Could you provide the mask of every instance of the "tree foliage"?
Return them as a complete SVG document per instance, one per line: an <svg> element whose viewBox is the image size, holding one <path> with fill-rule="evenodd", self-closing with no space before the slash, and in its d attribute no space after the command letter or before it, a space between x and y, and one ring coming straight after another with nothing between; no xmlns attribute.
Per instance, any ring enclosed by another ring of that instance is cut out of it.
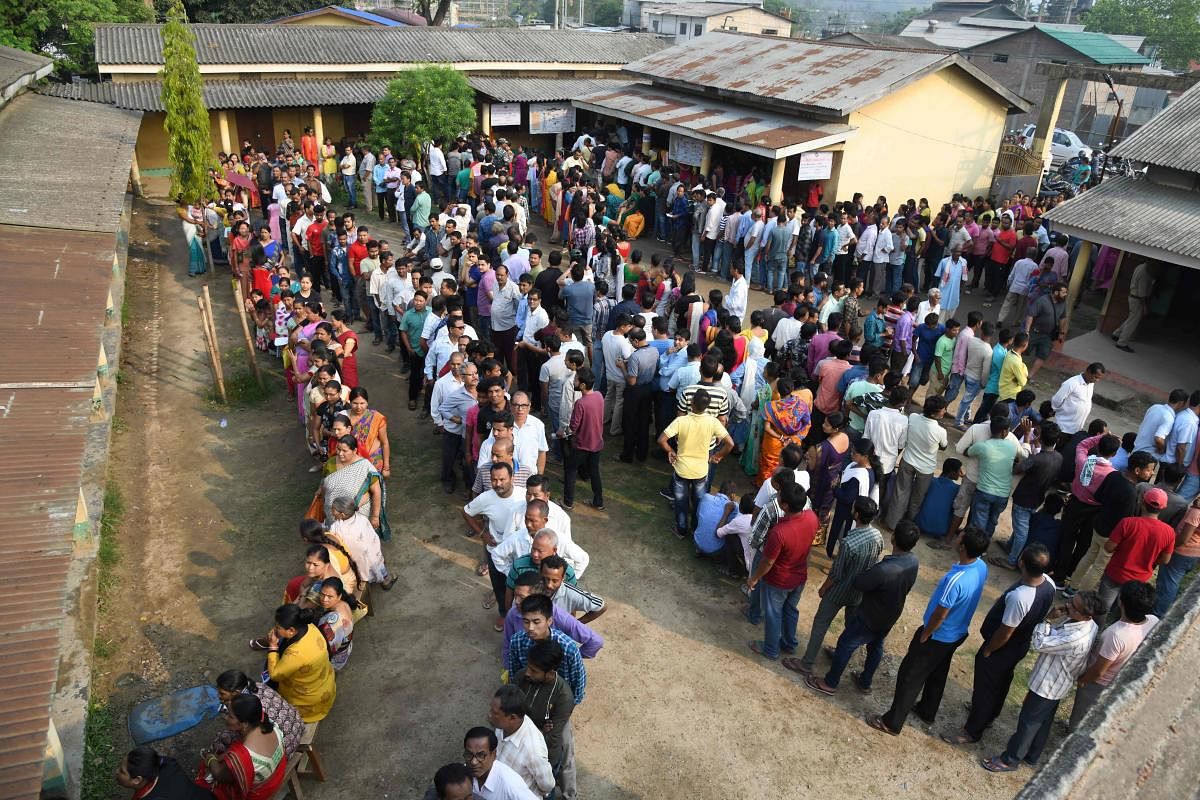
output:
<svg viewBox="0 0 1200 800"><path fill-rule="evenodd" d="M420 155L422 144L433 139L451 139L476 127L476 114L473 91L462 73L448 66L430 65L399 72L389 83L385 96L375 104L371 119L371 142L376 146L390 145L395 151Z"/></svg>
<svg viewBox="0 0 1200 800"><path fill-rule="evenodd" d="M615 26L620 24L621 15L623 6L621 0L599 0L592 7L592 24L599 26Z"/></svg>
<svg viewBox="0 0 1200 800"><path fill-rule="evenodd" d="M1083 21L1089 30L1105 33L1145 36L1147 45L1158 48L1160 60L1169 68L1185 69L1191 60L1200 60L1200 0L1098 0L1092 8L1083 15Z"/></svg>
<svg viewBox="0 0 1200 800"><path fill-rule="evenodd" d="M94 27L96 23L115 22L150 22L153 18L151 10L139 0L0 0L0 44L57 58L59 72L63 77L73 74L96 75L96 66L94 56Z"/></svg>
<svg viewBox="0 0 1200 800"><path fill-rule="evenodd" d="M203 102L202 91L203 84L198 67L193 33L187 26L187 19L182 0L172 0L162 32L164 64L161 74L163 83L162 98L166 112L164 126L168 141L168 159L172 169L170 193L191 202L201 197L206 189L209 169L216 166L211 144L209 116Z"/></svg>
<svg viewBox="0 0 1200 800"><path fill-rule="evenodd" d="M924 8L913 8L907 9L887 15L871 19L868 23L868 32L889 35L898 35L915 19L920 17L930 10L928 6Z"/></svg>
<svg viewBox="0 0 1200 800"><path fill-rule="evenodd" d="M189 18L194 22L205 23L258 23L317 9L329 4L328 0L184 0L184 6ZM153 0L159 17L165 16L172 0Z"/></svg>

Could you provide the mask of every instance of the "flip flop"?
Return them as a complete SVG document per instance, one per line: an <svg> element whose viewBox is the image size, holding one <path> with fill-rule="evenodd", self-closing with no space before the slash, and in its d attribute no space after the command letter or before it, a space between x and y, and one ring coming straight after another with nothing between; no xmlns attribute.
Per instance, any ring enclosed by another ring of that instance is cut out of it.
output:
<svg viewBox="0 0 1200 800"><path fill-rule="evenodd" d="M804 682L806 686L810 688L826 695L831 696L835 694L836 690L827 687L822 683L821 679L814 675L809 675Z"/></svg>
<svg viewBox="0 0 1200 800"><path fill-rule="evenodd" d="M1004 556L994 555L988 557L986 559L989 564L1012 571L1017 571L1018 567L1009 563L1008 559Z"/></svg>
<svg viewBox="0 0 1200 800"><path fill-rule="evenodd" d="M485 597L482 603L482 607L486 610L490 610L496 606L496 600L494 594L490 594Z"/></svg>
<svg viewBox="0 0 1200 800"><path fill-rule="evenodd" d="M489 571L489 568L487 564L483 562L479 563L475 570L475 574L480 577L487 576Z"/></svg>
<svg viewBox="0 0 1200 800"><path fill-rule="evenodd" d="M865 722L871 727L879 731L892 736L899 736L901 732L891 730L882 720L879 714L865 716Z"/></svg>
<svg viewBox="0 0 1200 800"><path fill-rule="evenodd" d="M945 734L940 737L945 742L952 745L958 746L978 743L980 739L974 739L963 733Z"/></svg>
<svg viewBox="0 0 1200 800"><path fill-rule="evenodd" d="M759 640L752 640L748 642L748 647L755 653L769 660L775 661L779 657L775 656L771 656L765 653L763 649L765 645L763 641Z"/></svg>
<svg viewBox="0 0 1200 800"><path fill-rule="evenodd" d="M991 758L981 760L980 765L989 772L1000 773L1013 772L1018 769L1018 765L1011 765L1004 761L1001 756L998 755Z"/></svg>
<svg viewBox="0 0 1200 800"><path fill-rule="evenodd" d="M805 676L811 676L813 672L812 668L804 667L800 659L794 658L784 658L781 663L785 668L789 670Z"/></svg>

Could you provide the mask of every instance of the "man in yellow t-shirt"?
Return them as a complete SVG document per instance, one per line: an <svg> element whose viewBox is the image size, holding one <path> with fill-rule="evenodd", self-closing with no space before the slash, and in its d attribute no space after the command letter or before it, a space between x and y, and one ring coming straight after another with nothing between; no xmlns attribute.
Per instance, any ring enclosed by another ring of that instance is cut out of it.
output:
<svg viewBox="0 0 1200 800"><path fill-rule="evenodd" d="M710 476L710 466L718 463L734 448L734 443L723 424L708 412L710 400L709 390L700 388L693 394L689 413L675 418L658 438L658 444L666 453L674 469L673 490L676 522L673 531L680 539L690 538L696 526L696 510L707 489ZM672 438L678 439L675 449L669 443Z"/></svg>

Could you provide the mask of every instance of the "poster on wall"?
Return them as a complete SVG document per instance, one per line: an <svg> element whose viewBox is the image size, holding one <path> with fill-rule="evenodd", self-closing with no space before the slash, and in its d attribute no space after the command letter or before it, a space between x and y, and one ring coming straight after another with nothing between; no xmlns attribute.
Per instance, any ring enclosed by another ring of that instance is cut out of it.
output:
<svg viewBox="0 0 1200 800"><path fill-rule="evenodd" d="M797 179L802 181L809 180L825 180L831 178L833 158L833 152L809 152L800 154L800 159Z"/></svg>
<svg viewBox="0 0 1200 800"><path fill-rule="evenodd" d="M505 127L520 126L521 122L521 109L519 103L504 103L500 104L491 104L490 125L493 127Z"/></svg>
<svg viewBox="0 0 1200 800"><path fill-rule="evenodd" d="M700 166L703 153L703 141L671 132L670 139L670 159L678 163L694 166Z"/></svg>
<svg viewBox="0 0 1200 800"><path fill-rule="evenodd" d="M569 133L575 130L576 122L576 110L574 106L568 103L529 103L529 133L534 134L546 134Z"/></svg>

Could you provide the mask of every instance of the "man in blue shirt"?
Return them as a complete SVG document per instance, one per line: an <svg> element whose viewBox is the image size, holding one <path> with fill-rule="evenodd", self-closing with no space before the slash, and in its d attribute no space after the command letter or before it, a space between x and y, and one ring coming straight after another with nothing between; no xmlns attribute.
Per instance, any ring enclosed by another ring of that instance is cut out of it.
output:
<svg viewBox="0 0 1200 800"><path fill-rule="evenodd" d="M987 567L981 556L988 550L989 538L982 530L969 525L963 532L957 546L958 562L942 577L930 598L924 617L924 624L915 632L897 675L895 692L891 707L882 715L869 715L866 720L871 727L894 736L901 732L910 711L915 710L918 716L928 724L933 724L940 705L954 652L966 639L972 618L980 600L987 576Z"/></svg>
<svg viewBox="0 0 1200 800"><path fill-rule="evenodd" d="M672 377L689 362L687 328L676 330L668 348L659 356L658 373L658 391L655 401L655 413L656 439L676 415L677 394L671 387ZM696 346L695 353L699 356L699 350ZM655 322L664 318L656 317Z"/></svg>
<svg viewBox="0 0 1200 800"><path fill-rule="evenodd" d="M698 553L709 555L720 552L724 546L724 541L716 535L716 530L729 518L737 513L737 500L734 483L727 481L721 485L719 491L715 484L711 484L697 507L697 526L693 536Z"/></svg>
<svg viewBox="0 0 1200 800"><path fill-rule="evenodd" d="M909 377L909 387L915 392L916 388L927 383L932 372L932 366L936 342L946 331L945 325L940 323L937 314L929 313L914 330L914 337L916 341L915 352L916 356ZM999 379L999 371L997 370L997 382Z"/></svg>
<svg viewBox="0 0 1200 800"><path fill-rule="evenodd" d="M1173 389L1170 393L1167 402L1154 405L1148 409L1138 429L1133 452L1147 452L1159 461L1172 460L1166 458L1168 454L1167 442L1172 431L1177 413L1187 407L1188 393L1182 389Z"/></svg>

